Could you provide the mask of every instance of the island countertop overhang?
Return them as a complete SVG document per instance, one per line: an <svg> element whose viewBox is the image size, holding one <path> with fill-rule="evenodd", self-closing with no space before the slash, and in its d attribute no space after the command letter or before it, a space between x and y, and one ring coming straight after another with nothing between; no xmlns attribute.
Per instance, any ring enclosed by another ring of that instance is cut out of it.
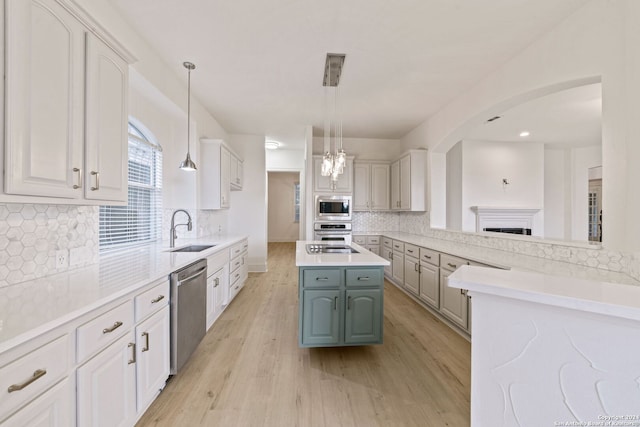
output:
<svg viewBox="0 0 640 427"><path fill-rule="evenodd" d="M333 253L309 254L306 250L306 244L318 244L327 242L311 241L296 241L296 266L300 267L319 266L386 266L390 264L387 260L369 251L365 248L353 242L350 246L359 252L357 253Z"/></svg>

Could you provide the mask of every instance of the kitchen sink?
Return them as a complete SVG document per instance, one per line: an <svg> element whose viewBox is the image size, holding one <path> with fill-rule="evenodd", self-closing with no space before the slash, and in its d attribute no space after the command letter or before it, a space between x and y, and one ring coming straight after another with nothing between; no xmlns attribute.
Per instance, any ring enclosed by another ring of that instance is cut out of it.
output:
<svg viewBox="0 0 640 427"><path fill-rule="evenodd" d="M207 249L214 247L216 245L190 245L181 248L170 250L170 252L200 252Z"/></svg>

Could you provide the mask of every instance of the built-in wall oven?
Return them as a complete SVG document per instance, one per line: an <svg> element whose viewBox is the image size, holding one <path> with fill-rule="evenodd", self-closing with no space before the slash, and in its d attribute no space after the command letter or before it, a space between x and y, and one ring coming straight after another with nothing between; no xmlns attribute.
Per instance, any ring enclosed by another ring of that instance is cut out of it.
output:
<svg viewBox="0 0 640 427"><path fill-rule="evenodd" d="M314 225L314 240L328 242L333 242L350 245L352 241L352 231L351 222L316 222Z"/></svg>
<svg viewBox="0 0 640 427"><path fill-rule="evenodd" d="M351 221L352 217L352 197L349 195L316 195L315 200L315 221Z"/></svg>

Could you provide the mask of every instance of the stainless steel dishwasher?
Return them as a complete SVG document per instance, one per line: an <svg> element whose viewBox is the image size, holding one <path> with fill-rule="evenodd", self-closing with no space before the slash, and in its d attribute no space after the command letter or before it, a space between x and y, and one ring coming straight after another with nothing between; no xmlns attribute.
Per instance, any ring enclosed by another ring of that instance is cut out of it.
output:
<svg viewBox="0 0 640 427"><path fill-rule="evenodd" d="M206 333L206 282L207 262L203 259L175 272L170 275L171 297L171 359L170 374L176 374L190 357Z"/></svg>

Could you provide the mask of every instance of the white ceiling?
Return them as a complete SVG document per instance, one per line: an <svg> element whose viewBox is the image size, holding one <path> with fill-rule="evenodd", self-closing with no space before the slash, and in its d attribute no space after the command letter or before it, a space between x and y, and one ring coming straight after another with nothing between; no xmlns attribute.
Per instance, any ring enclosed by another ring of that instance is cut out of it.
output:
<svg viewBox="0 0 640 427"><path fill-rule="evenodd" d="M538 98L519 105L500 114L499 119L479 125L467 137L468 139L490 141L528 141L541 143L556 147L572 147L600 145L602 138L602 90L601 83L597 83L574 88ZM524 138L519 136L522 131L527 131L531 134Z"/></svg>
<svg viewBox="0 0 640 427"><path fill-rule="evenodd" d="M229 133L247 133L295 139L292 135L303 135L304 126L312 124L317 135L322 133L324 92L322 81L326 53L346 53L346 59L340 84L344 136L366 138L400 138L450 101L572 13L588 0L219 0L110 0L178 75L187 81L182 61L189 60L198 66L192 74L192 92Z"/></svg>

